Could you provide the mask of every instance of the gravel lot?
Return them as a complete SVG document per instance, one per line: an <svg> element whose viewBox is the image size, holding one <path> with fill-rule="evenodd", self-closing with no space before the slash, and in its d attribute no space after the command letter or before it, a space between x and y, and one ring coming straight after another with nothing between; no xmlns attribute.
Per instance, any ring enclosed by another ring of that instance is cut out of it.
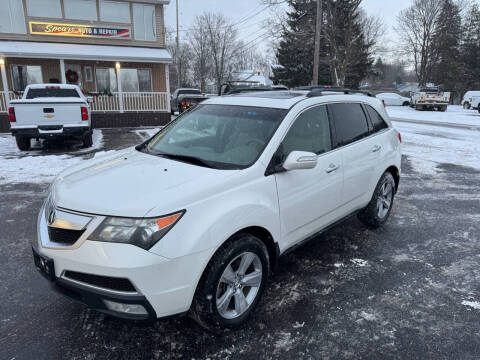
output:
<svg viewBox="0 0 480 360"><path fill-rule="evenodd" d="M352 218L281 259L280 266L270 280L266 295L246 328L220 336L208 333L187 318L146 323L125 322L87 309L50 291L49 285L34 269L29 243L36 235L36 215L46 194L47 183L0 183L0 327L0 359L208 359L310 358L315 359L383 359L387 358L416 359L474 359L480 356L480 193L480 171L473 168L444 163L437 163L436 173L423 174L405 156L402 182L390 221L382 230L370 231ZM117 149L140 142L149 132L104 129L102 145L88 153L72 155L85 158L97 151Z"/></svg>

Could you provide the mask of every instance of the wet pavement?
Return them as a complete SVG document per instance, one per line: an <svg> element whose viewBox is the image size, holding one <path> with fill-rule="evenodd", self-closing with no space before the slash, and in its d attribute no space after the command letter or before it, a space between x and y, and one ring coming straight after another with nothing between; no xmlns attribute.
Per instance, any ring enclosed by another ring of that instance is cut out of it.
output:
<svg viewBox="0 0 480 360"><path fill-rule="evenodd" d="M187 317L150 323L127 322L94 312L51 291L48 282L35 271L29 241L36 236L36 215L46 195L47 184L0 184L0 359L264 359L360 359L473 359L480 356L480 173L474 169L448 164L441 164L439 173L434 176L416 173L410 165L408 158L404 158L404 173L391 218L386 227L374 231L366 229L356 218L350 219L282 258L278 268L271 278L264 298L246 326L239 330L222 335L214 335L204 330ZM117 149L138 143L149 136L149 132L105 130L103 134L103 147L94 151Z"/></svg>

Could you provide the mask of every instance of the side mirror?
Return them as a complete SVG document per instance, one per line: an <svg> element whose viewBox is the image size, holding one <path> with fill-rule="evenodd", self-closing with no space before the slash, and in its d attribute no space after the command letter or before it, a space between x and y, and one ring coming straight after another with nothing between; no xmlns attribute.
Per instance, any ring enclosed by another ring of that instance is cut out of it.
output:
<svg viewBox="0 0 480 360"><path fill-rule="evenodd" d="M299 151L292 151L287 157L283 164L283 168L288 171L295 170L301 170L312 169L316 167L318 157L315 153Z"/></svg>
<svg viewBox="0 0 480 360"><path fill-rule="evenodd" d="M94 102L94 101L93 97L87 97L87 102L90 104Z"/></svg>

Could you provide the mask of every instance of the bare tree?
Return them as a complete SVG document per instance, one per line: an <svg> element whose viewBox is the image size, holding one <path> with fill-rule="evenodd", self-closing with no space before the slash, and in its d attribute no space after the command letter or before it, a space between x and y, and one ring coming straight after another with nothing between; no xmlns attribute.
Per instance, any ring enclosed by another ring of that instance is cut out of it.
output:
<svg viewBox="0 0 480 360"><path fill-rule="evenodd" d="M192 58L194 73L194 80L200 87L202 92L206 92L206 84L212 71L211 53L209 37L209 33L207 29L208 20L205 14L196 17L194 22L193 29L189 32L188 37L190 39L190 43L193 55L193 60Z"/></svg>
<svg viewBox="0 0 480 360"><path fill-rule="evenodd" d="M436 0L415 0L411 6L400 13L397 18L397 26L395 29L398 33L401 39L403 53L413 60L415 72L420 86L424 86L430 80L433 66L435 62L435 52L433 39L434 37L437 20L441 10L442 5L442 1Z"/></svg>
<svg viewBox="0 0 480 360"><path fill-rule="evenodd" d="M169 66L170 72L170 84L172 90L176 89L178 85L186 87L191 85L192 81L192 73L191 71L192 67L191 65L193 56L191 47L186 42L179 42L178 52L176 44L171 37L167 37L167 48L172 56L173 62L173 66Z"/></svg>
<svg viewBox="0 0 480 360"><path fill-rule="evenodd" d="M228 76L230 68L231 59L236 47L237 31L229 21L221 14L209 13L203 14L205 30L207 32L211 58L213 62L213 73L216 85L219 88L223 82Z"/></svg>

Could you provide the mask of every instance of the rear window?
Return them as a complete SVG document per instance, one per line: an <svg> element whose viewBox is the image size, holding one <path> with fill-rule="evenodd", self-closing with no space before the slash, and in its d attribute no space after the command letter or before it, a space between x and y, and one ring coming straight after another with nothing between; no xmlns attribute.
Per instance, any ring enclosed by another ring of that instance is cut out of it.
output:
<svg viewBox="0 0 480 360"><path fill-rule="evenodd" d="M343 146L363 138L369 135L369 129L366 116L360 104L350 103L344 103L342 104L330 104L329 108L332 114L333 121L335 126L335 132L338 146Z"/></svg>
<svg viewBox="0 0 480 360"><path fill-rule="evenodd" d="M368 105L365 105L368 113L372 122L373 128L375 132L381 131L382 130L388 128L388 126L381 116L375 109Z"/></svg>
<svg viewBox="0 0 480 360"><path fill-rule="evenodd" d="M76 90L74 89L51 88L38 88L36 89L30 89L27 94L26 99L32 99L48 97L49 98L54 97L61 98L74 97L79 98L80 96Z"/></svg>
<svg viewBox="0 0 480 360"><path fill-rule="evenodd" d="M201 91L197 90L182 90L180 91L179 91L178 95L192 94L196 94L197 95L201 94Z"/></svg>

